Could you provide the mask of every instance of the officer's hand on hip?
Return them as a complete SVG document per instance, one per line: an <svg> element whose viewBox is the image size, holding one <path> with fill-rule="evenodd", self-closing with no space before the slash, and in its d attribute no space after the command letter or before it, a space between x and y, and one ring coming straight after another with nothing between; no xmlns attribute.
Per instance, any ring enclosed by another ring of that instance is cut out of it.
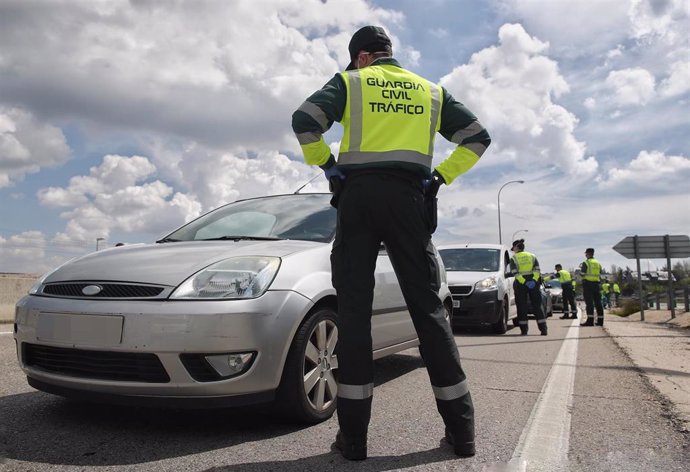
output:
<svg viewBox="0 0 690 472"><path fill-rule="evenodd" d="M327 179L327 180L331 181L331 179L336 178L340 180L344 180L345 179L345 175L340 169L337 165L334 165L324 170L325 175Z"/></svg>

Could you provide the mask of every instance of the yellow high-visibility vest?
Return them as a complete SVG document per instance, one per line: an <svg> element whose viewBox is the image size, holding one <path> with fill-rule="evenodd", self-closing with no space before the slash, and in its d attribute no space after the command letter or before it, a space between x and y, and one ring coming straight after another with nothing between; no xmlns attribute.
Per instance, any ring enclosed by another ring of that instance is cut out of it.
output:
<svg viewBox="0 0 690 472"><path fill-rule="evenodd" d="M583 274L583 279L589 281L598 282L600 281L601 265L595 258L590 258L584 262L587 268L586 274Z"/></svg>
<svg viewBox="0 0 690 472"><path fill-rule="evenodd" d="M512 257L515 262L518 272L515 278L519 283L524 284L526 280L524 276L532 275L534 281L538 281L540 278L540 272L535 269L535 264L536 256L533 254L525 251L521 251L514 254Z"/></svg>
<svg viewBox="0 0 690 472"><path fill-rule="evenodd" d="M566 270L562 269L561 270L557 272L559 280L562 283L571 282L572 280L571 274Z"/></svg>
<svg viewBox="0 0 690 472"><path fill-rule="evenodd" d="M429 169L432 163L435 134L440 127L440 115L443 91L441 87L409 71L390 64L380 64L341 73L347 89L347 98L345 110L341 123L344 131L337 164L344 166L382 162L402 162L422 165Z"/></svg>

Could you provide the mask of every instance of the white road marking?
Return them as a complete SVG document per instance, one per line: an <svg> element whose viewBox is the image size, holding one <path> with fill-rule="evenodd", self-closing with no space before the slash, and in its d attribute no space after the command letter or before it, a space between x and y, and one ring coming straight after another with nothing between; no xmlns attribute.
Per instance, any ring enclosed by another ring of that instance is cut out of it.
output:
<svg viewBox="0 0 690 472"><path fill-rule="evenodd" d="M9 334L13 334L13 332L12 331L8 331L6 332L2 331L1 333L0 331L0 335Z"/></svg>
<svg viewBox="0 0 690 472"><path fill-rule="evenodd" d="M579 320L575 319L572 322L538 399L537 400L509 463L518 471L546 471L550 472L567 469L569 441L578 346Z"/></svg>

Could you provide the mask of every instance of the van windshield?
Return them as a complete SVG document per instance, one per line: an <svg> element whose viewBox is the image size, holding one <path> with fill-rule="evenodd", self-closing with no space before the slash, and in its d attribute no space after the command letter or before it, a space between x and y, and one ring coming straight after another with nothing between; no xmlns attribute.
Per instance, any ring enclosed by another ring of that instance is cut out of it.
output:
<svg viewBox="0 0 690 472"><path fill-rule="evenodd" d="M447 271L462 271L485 272L498 272L500 264L500 250L487 248L454 248L452 249L443 249L439 250L442 260Z"/></svg>

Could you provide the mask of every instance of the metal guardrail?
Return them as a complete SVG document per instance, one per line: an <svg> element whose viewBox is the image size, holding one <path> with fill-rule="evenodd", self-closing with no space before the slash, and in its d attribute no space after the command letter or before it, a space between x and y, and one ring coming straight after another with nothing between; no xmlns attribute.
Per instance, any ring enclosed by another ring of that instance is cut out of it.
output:
<svg viewBox="0 0 690 472"><path fill-rule="evenodd" d="M679 309L683 308L683 312L690 312L690 287L683 287L685 288L673 290L674 309ZM669 309L669 300L670 302L669 292L662 292L664 293L649 294L646 296L647 306L649 308L654 308L658 310L663 309Z"/></svg>

